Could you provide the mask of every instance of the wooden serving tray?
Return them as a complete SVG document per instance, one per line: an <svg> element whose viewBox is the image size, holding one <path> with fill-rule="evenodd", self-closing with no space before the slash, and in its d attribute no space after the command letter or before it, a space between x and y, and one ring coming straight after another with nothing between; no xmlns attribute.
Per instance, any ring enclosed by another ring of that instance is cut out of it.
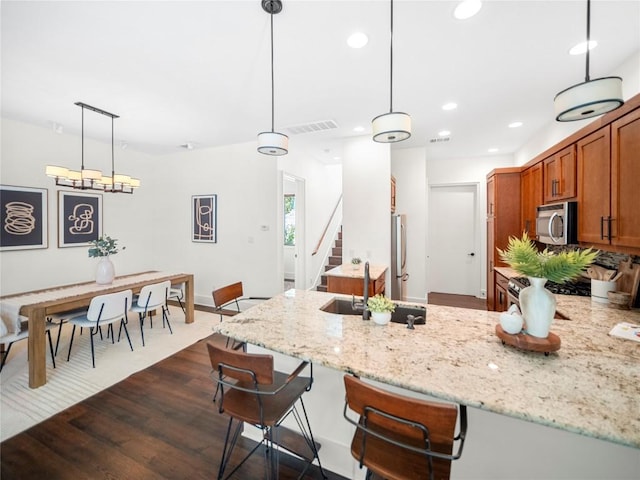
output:
<svg viewBox="0 0 640 480"><path fill-rule="evenodd" d="M553 352L559 350L561 345L561 341L558 335L550 332L547 338L540 338L525 334L526 333L513 334L509 334L504 331L499 323L497 324L495 330L497 335L502 341L503 345L507 344L523 350L538 352L543 352L547 357L550 352Z"/></svg>

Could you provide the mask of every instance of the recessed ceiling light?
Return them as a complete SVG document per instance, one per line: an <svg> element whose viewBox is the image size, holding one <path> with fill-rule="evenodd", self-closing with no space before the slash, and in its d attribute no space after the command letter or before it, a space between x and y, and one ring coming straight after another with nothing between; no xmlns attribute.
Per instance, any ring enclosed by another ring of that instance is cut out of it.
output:
<svg viewBox="0 0 640 480"><path fill-rule="evenodd" d="M519 121L515 121L517 122L513 122L508 125L509 128L517 128L523 125L523 123Z"/></svg>
<svg viewBox="0 0 640 480"><path fill-rule="evenodd" d="M464 20L472 17L478 13L482 6L482 2L479 0L465 0L460 2L457 6L454 11L454 17L457 19Z"/></svg>
<svg viewBox="0 0 640 480"><path fill-rule="evenodd" d="M355 132L358 132L359 133L364 131L365 130L364 127L360 126L357 126L353 128L354 133Z"/></svg>
<svg viewBox="0 0 640 480"><path fill-rule="evenodd" d="M337 161L341 160L341 157L339 156L335 156L334 155L333 160Z"/></svg>
<svg viewBox="0 0 640 480"><path fill-rule="evenodd" d="M443 110L447 111L456 109L458 105L457 104L453 102L451 102L444 104L442 107Z"/></svg>
<svg viewBox="0 0 640 480"><path fill-rule="evenodd" d="M347 44L352 48L358 49L364 47L368 43L368 39L367 35L361 32L356 32L349 36L347 40Z"/></svg>
<svg viewBox="0 0 640 480"><path fill-rule="evenodd" d="M438 135L442 137L448 136L452 133L451 132L447 130L443 130L439 132L438 131Z"/></svg>
<svg viewBox="0 0 640 480"><path fill-rule="evenodd" d="M587 42L581 42L572 47L569 51L570 56L571 55L580 55L586 53L587 50ZM598 44L596 40L590 40L588 43L589 47L588 49L591 50L595 48Z"/></svg>
<svg viewBox="0 0 640 480"><path fill-rule="evenodd" d="M497 148L489 148L488 151L490 153L495 153L499 151L499 149Z"/></svg>

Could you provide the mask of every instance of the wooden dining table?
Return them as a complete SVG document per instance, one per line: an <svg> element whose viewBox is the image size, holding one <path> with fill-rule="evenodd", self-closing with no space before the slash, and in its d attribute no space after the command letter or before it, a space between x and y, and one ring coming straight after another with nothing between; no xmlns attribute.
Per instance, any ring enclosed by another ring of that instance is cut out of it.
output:
<svg viewBox="0 0 640 480"><path fill-rule="evenodd" d="M131 289L134 294L139 293L143 286L169 280L174 285L184 283L185 323L192 323L194 319L194 281L193 274L150 271L135 274L116 277L111 285L100 285L94 282L89 282L53 287L46 289L9 295L0 297L0 302L4 307L11 306L21 316L28 317L29 388L38 388L47 382L46 374L45 318L51 315L88 307L93 297L100 295Z"/></svg>

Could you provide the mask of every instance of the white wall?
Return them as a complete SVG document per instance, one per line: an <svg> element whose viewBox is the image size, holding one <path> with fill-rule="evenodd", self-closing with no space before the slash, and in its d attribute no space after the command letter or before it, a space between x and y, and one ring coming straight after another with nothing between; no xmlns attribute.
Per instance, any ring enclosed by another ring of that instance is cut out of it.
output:
<svg viewBox="0 0 640 480"><path fill-rule="evenodd" d="M373 142L370 136L362 136L346 140L343 151L343 259L346 261L355 256L376 265L389 265L391 242L390 197L391 193L390 180L391 173L390 164L390 145ZM389 282L389 269L385 280Z"/></svg>
<svg viewBox="0 0 640 480"><path fill-rule="evenodd" d="M578 130L591 123L595 119L590 119L572 122L557 122L552 119L547 126L546 126L533 136L526 144L515 153L515 165L522 165ZM627 100L640 92L640 51L633 55L618 68L608 74L607 76L620 76L623 80L622 84L623 88L623 99Z"/></svg>
<svg viewBox="0 0 640 480"><path fill-rule="evenodd" d="M181 150L172 155L153 157L128 150L115 149L116 169L140 178L143 186L132 195L102 193L103 203L104 232L119 239L126 249L113 258L117 275L155 269L195 273L196 302L212 305L211 289L236 281L243 281L246 296L270 296L283 290L281 217L283 209L277 190L281 176L277 159L257 153L254 141L243 144L200 150ZM58 187L44 173L47 163L78 169L80 165L81 143L78 136L54 134L51 129L3 119L1 126L2 139L0 171L0 182L4 184L48 189L49 207L49 249L0 252L1 294L6 294L63 284L87 281L93 278L97 260L88 258L87 247L57 248L57 190L71 190ZM307 244L317 242L322 229L341 192L341 169L339 165L326 166L293 149L285 163L289 171L307 179ZM218 242L213 244L191 242L191 196L201 194L217 194ZM110 170L110 146L85 138L85 166ZM309 264L311 248L307 248Z"/></svg>
<svg viewBox="0 0 640 480"><path fill-rule="evenodd" d="M304 147L293 136L290 140L290 150L289 154L278 159L278 168L284 172L305 180L305 235L304 256L306 277L305 282L305 288L311 287L318 272L323 269L324 256L321 251L317 255L312 254L335 207L342 193L342 166L338 164L327 165L317 160L311 155L307 154ZM333 237L326 240L332 245Z"/></svg>
<svg viewBox="0 0 640 480"><path fill-rule="evenodd" d="M0 166L0 182L5 185L41 188L48 189L48 249L41 249L0 252L0 290L3 295L29 290L84 281L93 278L98 259L88 257L88 249L84 247L57 248L58 225L57 214L59 190L71 190L56 187L53 179L45 176L45 165L52 164L79 170L81 161L81 142L79 137L66 134L56 134L50 129L2 118L1 128L2 140ZM112 258L117 274L125 274L153 269L155 265L153 249L147 246L154 243L153 200L153 182L148 174L153 161L150 157L133 151L116 148L115 155L116 170L142 179L142 186L134 195L120 194L101 194L103 199L103 232L119 240L127 248ZM96 142L85 137L85 167L100 169L105 173L111 170L111 146Z"/></svg>
<svg viewBox="0 0 640 480"><path fill-rule="evenodd" d="M391 172L396 180L396 214L407 214L407 271L409 277L406 283L406 300L422 303L426 301L426 253L427 191L425 148L393 149L391 161Z"/></svg>

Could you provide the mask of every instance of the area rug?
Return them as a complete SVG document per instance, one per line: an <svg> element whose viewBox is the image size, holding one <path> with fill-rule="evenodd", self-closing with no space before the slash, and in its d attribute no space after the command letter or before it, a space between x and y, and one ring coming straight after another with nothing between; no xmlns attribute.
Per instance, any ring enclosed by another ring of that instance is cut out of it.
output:
<svg viewBox="0 0 640 480"><path fill-rule="evenodd" d="M96 367L92 369L90 339L87 330L81 336L77 328L69 362L66 361L72 327L64 324L56 361L56 369L53 368L47 344L47 384L34 390L28 387L27 340L21 341L13 345L6 364L0 375L0 442L5 440L139 371L175 353L212 334L212 326L219 321L219 316L196 310L194 323L185 324L182 309L172 306L170 317L173 334L166 328L162 328L162 320L155 317L152 329L146 321L144 329L145 344L143 348L137 315L130 315L128 328L133 346L133 353L125 338L113 345L110 339L95 337L95 359ZM55 348L56 329L52 333Z"/></svg>

